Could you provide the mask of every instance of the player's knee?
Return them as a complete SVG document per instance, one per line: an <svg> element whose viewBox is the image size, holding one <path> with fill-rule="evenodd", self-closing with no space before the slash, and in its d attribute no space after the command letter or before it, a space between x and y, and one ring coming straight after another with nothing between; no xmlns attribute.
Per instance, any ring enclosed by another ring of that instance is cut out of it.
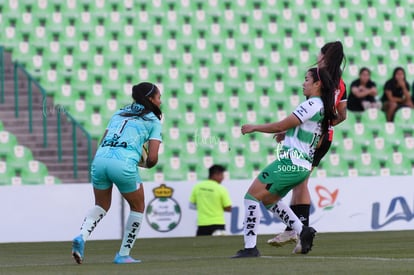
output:
<svg viewBox="0 0 414 275"><path fill-rule="evenodd" d="M139 212L143 213L145 209L145 205L143 201L139 202L136 202L130 203L130 210L132 211Z"/></svg>

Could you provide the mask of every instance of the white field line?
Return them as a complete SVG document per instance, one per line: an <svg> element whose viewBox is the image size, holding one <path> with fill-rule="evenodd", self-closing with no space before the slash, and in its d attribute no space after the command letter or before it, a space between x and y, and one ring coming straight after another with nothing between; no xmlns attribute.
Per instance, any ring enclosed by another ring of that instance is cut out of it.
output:
<svg viewBox="0 0 414 275"><path fill-rule="evenodd" d="M414 262L414 258L398 258L376 257L357 257L349 256L351 257L343 256L339 257L327 256L312 256L308 255L304 256L299 255L295 256L262 256L257 259L259 260L260 258L267 259L299 259L314 260L338 260L345 261L349 260L358 261L396 262ZM18 264L12 265L4 264L0 264L0 268L26 267L30 267L65 266L76 266L77 264L73 262L71 263L67 261L59 263L37 263ZM221 259L224 257L203 257L169 257L163 260L171 261L190 260L213 259ZM111 260L106 261L99 261L85 262L84 265L93 264L112 264ZM150 262L154 261L148 260L144 260L143 263ZM233 261L237 261L241 259L230 259L229 255L229 259Z"/></svg>

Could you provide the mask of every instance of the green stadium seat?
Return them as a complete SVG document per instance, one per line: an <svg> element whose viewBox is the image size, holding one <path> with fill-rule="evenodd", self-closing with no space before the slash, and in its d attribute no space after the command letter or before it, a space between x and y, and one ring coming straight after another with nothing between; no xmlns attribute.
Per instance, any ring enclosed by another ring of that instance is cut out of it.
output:
<svg viewBox="0 0 414 275"><path fill-rule="evenodd" d="M341 157L337 152L336 154L336 150L331 149L331 152L326 156L322 162L323 162L323 168L325 168L327 177L343 177L348 175L348 163L341 159Z"/></svg>
<svg viewBox="0 0 414 275"><path fill-rule="evenodd" d="M32 161L28 161L27 166L21 171L22 184L27 185L45 184L45 178L48 174L48 171L46 165L40 162L35 160L30 160Z"/></svg>
<svg viewBox="0 0 414 275"><path fill-rule="evenodd" d="M412 131L414 130L414 126L412 122L414 121L414 113L411 108L406 107L402 107L404 108L399 109L395 114L394 120L395 126L404 130L408 130Z"/></svg>
<svg viewBox="0 0 414 275"><path fill-rule="evenodd" d="M364 152L353 162L353 167L357 169L358 176L378 176L380 171L380 164L378 160L379 159L374 158L370 153Z"/></svg>
<svg viewBox="0 0 414 275"><path fill-rule="evenodd" d="M403 138L404 142L402 142L400 147L399 150L400 152L404 153L404 157L405 157L411 161L413 164L414 160L414 137L412 136L407 136Z"/></svg>
<svg viewBox="0 0 414 275"><path fill-rule="evenodd" d="M139 173L142 180L144 182L154 181L154 177L155 169L151 169L139 168Z"/></svg>
<svg viewBox="0 0 414 275"><path fill-rule="evenodd" d="M10 167L16 171L22 171L26 168L29 161L33 160L33 156L31 150L28 148L24 146L20 145L15 145L13 148L13 154L8 155L8 162L10 166Z"/></svg>
<svg viewBox="0 0 414 275"><path fill-rule="evenodd" d="M228 167L232 166L231 165L234 161L233 154L234 156L230 146L230 150L228 149L230 145L227 145L223 144L222 148L218 148L220 145L220 143L216 144L213 143L215 142L211 142L211 145L213 145L213 147L211 151L211 155L213 159L214 163L219 163L224 166ZM197 159L193 160L193 164L197 163Z"/></svg>
<svg viewBox="0 0 414 275"><path fill-rule="evenodd" d="M89 129L89 134L90 134L92 138L99 140L102 136L109 121L103 119L103 118L99 112L92 112L88 117L84 124L87 129Z"/></svg>
<svg viewBox="0 0 414 275"><path fill-rule="evenodd" d="M14 145L15 147L18 143L17 138L11 133L7 131L0 131L0 156L5 157L6 157L14 153L13 151Z"/></svg>
<svg viewBox="0 0 414 275"><path fill-rule="evenodd" d="M6 161L1 160L0 163L0 186L5 185L12 185L12 179L15 175L15 173L14 169L10 167Z"/></svg>
<svg viewBox="0 0 414 275"><path fill-rule="evenodd" d="M182 161L179 156L179 152L174 152L172 157L171 157L167 160L166 165L163 166L163 172L165 180L170 181L181 181L186 179L186 172L187 174L186 168L187 168Z"/></svg>
<svg viewBox="0 0 414 275"><path fill-rule="evenodd" d="M257 135L254 140L240 137L240 124L250 122L261 123L281 120L287 116L302 99L301 86L305 70L303 64L313 64L320 47L326 42L339 39L343 42L348 61L344 74L346 81L356 78L361 64L371 68L373 79L386 79L396 65L407 64L407 77L414 75L409 31L414 14L409 2L384 3L377 5L372 1L270 1L120 1L113 0L101 1L43 1L30 0L22 2L9 0L1 4L0 39L5 47L13 51L13 59L24 64L54 98L54 102L63 106L89 130L99 131L117 108L131 103L131 84L143 81L156 81L165 92L163 96L165 121L164 130L173 145L166 147L165 155L172 155L172 151L186 146L195 129L203 129L221 141L227 141L232 148L244 150L256 142L260 142L259 152L250 153L255 165L268 148L272 149L272 139ZM345 150L340 162L342 166L365 149L371 156L387 162L381 155L409 150L406 144L413 132L411 112L403 109L396 113L395 124L385 123L383 113L376 110L369 110L357 117L350 113L347 120L336 127L334 142L339 150ZM179 177L186 178L202 173L197 169L189 169L195 161L183 164ZM250 166L249 177L260 169ZM355 168L351 168L351 175L362 174ZM336 172L325 167L325 176ZM350 149L339 149L353 143ZM154 171L154 180L161 174ZM0 150L7 150L0 143ZM377 147L385 143L383 150Z"/></svg>
<svg viewBox="0 0 414 275"><path fill-rule="evenodd" d="M394 152L392 156L392 159L387 162L387 167L389 167L391 175L395 175L408 176L412 175L412 166L411 164L405 157L402 152Z"/></svg>
<svg viewBox="0 0 414 275"><path fill-rule="evenodd" d="M377 132L381 132L384 127L386 120L385 116L383 112L375 108L369 108L368 110L364 111L362 115L361 116L361 122L364 126L366 131Z"/></svg>
<svg viewBox="0 0 414 275"><path fill-rule="evenodd" d="M248 179L251 177L252 173L252 165L249 161L249 158L243 154L243 150L237 150L237 151L233 158L228 167L228 170L230 178L235 179Z"/></svg>
<svg viewBox="0 0 414 275"><path fill-rule="evenodd" d="M63 182L58 178L50 175L46 175L48 176L45 176L45 178L44 183L47 185L60 184Z"/></svg>
<svg viewBox="0 0 414 275"><path fill-rule="evenodd" d="M391 159L393 153L398 147L394 144L386 141L386 139L382 136L377 136L379 137L374 137L372 142L366 148L371 154L374 158L378 160L385 161Z"/></svg>
<svg viewBox="0 0 414 275"><path fill-rule="evenodd" d="M348 161L356 161L362 152L362 151L361 147L355 144L354 145L354 140L351 138L343 138L340 142L338 147L337 148L337 152L341 157L343 160Z"/></svg>
<svg viewBox="0 0 414 275"><path fill-rule="evenodd" d="M387 144L391 144L396 146L400 145L404 136L404 133L402 128L397 126L395 123L391 122L386 122L381 129L373 130L374 139L376 137L381 137L383 138L385 143Z"/></svg>
<svg viewBox="0 0 414 275"><path fill-rule="evenodd" d="M315 178L326 178L327 176L327 169L325 169L325 166L326 162L321 162L318 167L315 168L312 172L310 176L310 177Z"/></svg>
<svg viewBox="0 0 414 275"><path fill-rule="evenodd" d="M70 106L68 106L68 109L70 112L78 122L83 123L84 123L90 118L93 111L88 108L87 105L86 101L83 99L77 99L73 101L72 101Z"/></svg>
<svg viewBox="0 0 414 275"><path fill-rule="evenodd" d="M93 106L95 108L101 108L103 109L106 104L107 99L105 98L108 96L106 92L106 86L101 84L101 79L98 78L95 83L93 83L90 87L90 91L86 93L85 94L85 104L89 106Z"/></svg>
<svg viewBox="0 0 414 275"><path fill-rule="evenodd" d="M359 118L357 114L350 112L349 113L348 111L346 120L342 122L337 126L336 125L335 129L341 129L342 132L347 132L349 135L349 133L354 131L355 124L358 122L359 122Z"/></svg>

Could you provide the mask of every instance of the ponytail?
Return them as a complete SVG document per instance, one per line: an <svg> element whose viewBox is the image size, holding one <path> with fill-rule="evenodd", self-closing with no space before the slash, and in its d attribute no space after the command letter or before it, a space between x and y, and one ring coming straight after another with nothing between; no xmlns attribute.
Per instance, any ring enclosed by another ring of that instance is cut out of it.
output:
<svg viewBox="0 0 414 275"><path fill-rule="evenodd" d="M324 116L322 122L322 132L325 133L328 131L329 127L332 122L336 117L335 110L334 105L335 107L335 93L336 87L329 74L326 69L312 68L307 71L311 73L314 82L321 81L321 98L323 103L324 109Z"/></svg>
<svg viewBox="0 0 414 275"><path fill-rule="evenodd" d="M321 54L323 54L323 58L320 62L324 64L324 69L326 69L330 76L333 82L335 87L339 87L340 80L342 73L343 67L341 70L341 65L344 60L344 66L345 68L346 60L341 41L333 41L335 42L330 42L324 45L321 49ZM319 62L318 67L322 67Z"/></svg>

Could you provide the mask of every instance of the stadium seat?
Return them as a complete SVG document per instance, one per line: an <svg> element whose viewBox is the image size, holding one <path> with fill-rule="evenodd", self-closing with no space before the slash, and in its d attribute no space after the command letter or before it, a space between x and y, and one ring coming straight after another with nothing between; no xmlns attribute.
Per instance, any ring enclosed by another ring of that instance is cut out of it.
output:
<svg viewBox="0 0 414 275"><path fill-rule="evenodd" d="M175 151L172 156L167 159L167 161L163 167L163 172L165 180L170 181L181 181L186 179L186 175L187 171L185 170L186 168L182 160L178 151Z"/></svg>
<svg viewBox="0 0 414 275"><path fill-rule="evenodd" d="M12 185L12 179L15 175L14 169L10 167L6 161L1 160L0 163L0 186L3 185Z"/></svg>
<svg viewBox="0 0 414 275"><path fill-rule="evenodd" d="M13 153L9 155L8 156L8 162L10 165L10 167L16 171L23 171L27 166L29 161L33 160L33 156L31 150L28 148L21 145L15 145L13 148Z"/></svg>
<svg viewBox="0 0 414 275"><path fill-rule="evenodd" d="M154 169L151 169L139 168L139 173L141 178L143 182L154 181Z"/></svg>
<svg viewBox="0 0 414 275"><path fill-rule="evenodd" d="M320 47L326 42L340 39L343 43L348 62L343 75L346 82L356 78L362 64L370 68L373 80L389 78L394 66L407 64L407 78L414 75L410 32L413 16L411 1L381 1L378 5L373 1L215 1L67 1L30 1L6 1L1 4L0 31L1 44L14 53L12 59L22 63L55 100L97 137L112 114L116 109L131 103L131 84L143 81L156 81L163 91L165 121L162 127L172 145L167 145L165 155L172 155L172 151L185 147L190 140L186 137L197 129L227 142L232 148L245 149L253 142L259 142L262 153L274 147L273 139L257 134L253 141L248 138L240 138L240 125L249 122L260 123L277 121L287 116L302 99L301 85L306 66L314 63ZM344 146L338 146L341 166L365 148L371 156L386 161L381 155L407 150L406 138L413 134L412 112L404 108L396 112L395 124L385 123L384 113L372 108L357 116L349 112L348 119L336 127L334 142ZM180 177L187 178L192 173L200 174L199 168L190 170L191 161L183 166ZM8 155L7 148L0 143L0 154ZM341 172L327 169L325 175ZM257 169L248 166L249 172L254 173ZM154 172L154 178L159 177L161 172ZM256 152L252 153L252 158L259 158ZM377 148L382 142L386 149Z"/></svg>
<svg viewBox="0 0 414 275"><path fill-rule="evenodd" d="M392 158L388 163L387 167L389 167L391 175L395 175L408 176L412 175L412 166L410 162L405 157L402 152L394 152L392 156Z"/></svg>
<svg viewBox="0 0 414 275"><path fill-rule="evenodd" d="M383 112L378 109L374 108L369 108L368 110L364 111L362 115L361 116L361 122L364 126L366 130L373 132L376 131L376 132L380 132L386 122L385 116Z"/></svg>
<svg viewBox="0 0 414 275"><path fill-rule="evenodd" d="M344 138L339 142L339 146L337 148L337 153L342 157L340 158L346 161L356 161L362 152L362 149L360 145L354 143L354 140L351 138Z"/></svg>
<svg viewBox="0 0 414 275"><path fill-rule="evenodd" d="M397 145L387 141L383 136L376 136L378 137L373 137L373 139L371 143L366 147L365 147L371 154L375 159L385 161L391 159L392 155L393 152L398 149Z"/></svg>
<svg viewBox="0 0 414 275"><path fill-rule="evenodd" d="M386 122L381 129L375 130L373 130L374 139L376 137L382 137L384 140L384 142L390 144L398 146L402 143L402 140L404 136L404 132L402 128L397 126L396 123L390 122Z"/></svg>
<svg viewBox="0 0 414 275"><path fill-rule="evenodd" d="M331 177L344 177L348 175L348 165L345 161L341 159L341 157L336 151L331 149L331 152L326 156L322 162L323 162L323 168L325 168L326 174L326 176Z"/></svg>
<svg viewBox="0 0 414 275"><path fill-rule="evenodd" d="M14 154L13 149L18 143L18 142L15 136L9 132L7 131L0 131L0 156L5 157L10 156L8 155Z"/></svg>
<svg viewBox="0 0 414 275"><path fill-rule="evenodd" d="M45 184L46 178L47 175L48 177L48 171L46 165L40 162L35 160L32 160L27 162L27 166L21 171L22 184L26 185Z"/></svg>
<svg viewBox="0 0 414 275"><path fill-rule="evenodd" d="M414 119L414 113L411 108L405 107L396 111L394 119L394 123L396 124L396 127L406 130L413 131L414 129L412 122Z"/></svg>
<svg viewBox="0 0 414 275"><path fill-rule="evenodd" d="M407 136L403 138L404 142L402 142L400 148L399 146L399 151L405 154L403 155L412 162L414 162L414 137L412 136Z"/></svg>
<svg viewBox="0 0 414 275"><path fill-rule="evenodd" d="M244 155L242 150L238 150L235 155L232 161L230 162L228 170L230 178L235 179L247 179L251 176L252 172L252 166L250 162L248 160L248 156Z"/></svg>
<svg viewBox="0 0 414 275"><path fill-rule="evenodd" d="M380 170L380 164L378 160L379 159L374 158L371 154L367 152L363 152L353 163L353 167L357 169L358 173L358 176L376 176L379 174Z"/></svg>

